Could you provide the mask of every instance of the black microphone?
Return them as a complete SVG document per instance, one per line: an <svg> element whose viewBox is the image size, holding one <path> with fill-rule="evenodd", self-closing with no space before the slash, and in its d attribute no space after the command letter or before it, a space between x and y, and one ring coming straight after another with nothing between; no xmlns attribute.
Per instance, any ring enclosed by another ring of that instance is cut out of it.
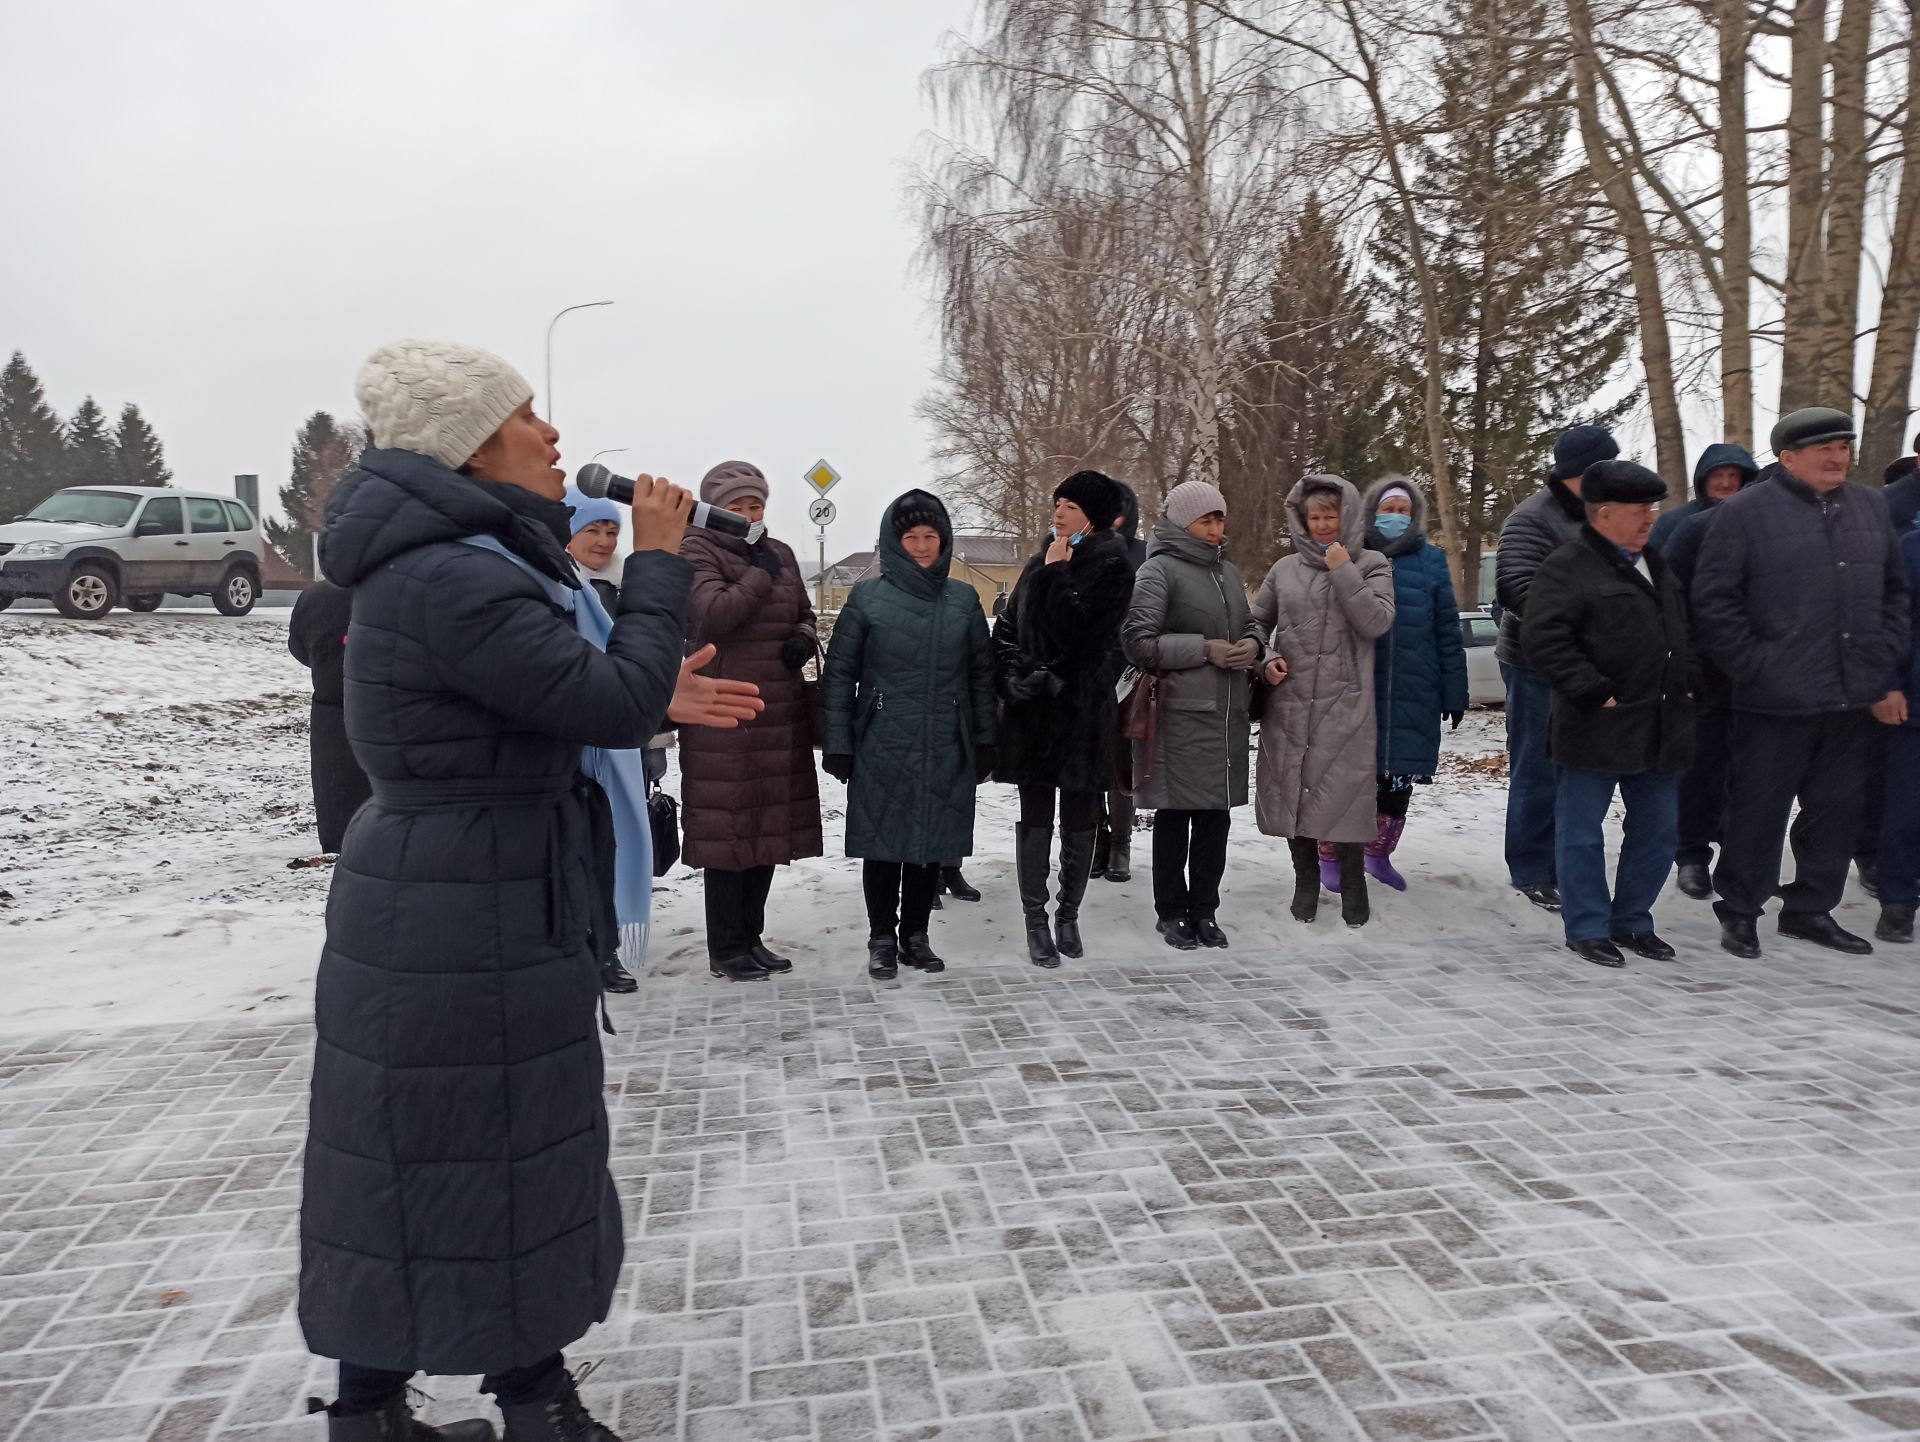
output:
<svg viewBox="0 0 1920 1442"><path fill-rule="evenodd" d="M619 476L597 462L589 462L575 474L574 483L583 494L597 498L607 498L631 506L635 493L635 484L631 479ZM711 506L707 502L696 501L689 521L691 525L740 539L746 539L750 532L750 523L736 513Z"/></svg>

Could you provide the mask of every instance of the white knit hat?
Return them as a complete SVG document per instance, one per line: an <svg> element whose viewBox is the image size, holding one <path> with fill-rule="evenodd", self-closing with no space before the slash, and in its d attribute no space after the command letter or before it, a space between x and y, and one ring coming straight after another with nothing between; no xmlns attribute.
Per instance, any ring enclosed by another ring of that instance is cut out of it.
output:
<svg viewBox="0 0 1920 1442"><path fill-rule="evenodd" d="M517 408L534 396L531 386L507 361L483 349L446 342L408 338L385 345L367 359L356 378L356 395L368 423L374 447L408 450L431 457L454 469L464 465Z"/></svg>
<svg viewBox="0 0 1920 1442"><path fill-rule="evenodd" d="M1178 484L1168 492L1163 503L1163 514L1175 525L1184 529L1203 517L1216 512L1225 515L1226 501L1221 491L1215 486L1203 481L1191 480Z"/></svg>

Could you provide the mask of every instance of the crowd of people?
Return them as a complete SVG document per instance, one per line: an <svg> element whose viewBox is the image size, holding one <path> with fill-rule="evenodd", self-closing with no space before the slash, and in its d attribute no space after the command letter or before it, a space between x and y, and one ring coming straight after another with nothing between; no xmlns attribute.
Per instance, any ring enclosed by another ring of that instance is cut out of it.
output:
<svg viewBox="0 0 1920 1442"><path fill-rule="evenodd" d="M871 977L944 970L929 929L942 895L979 899L964 877L982 784L1016 787L1015 875L1029 961L1048 970L1089 953L1081 911L1092 878L1127 876L1135 807L1152 811L1152 893L1159 935L1176 950L1229 946L1219 915L1233 809L1251 802L1261 832L1287 840L1296 919L1311 924L1327 891L1351 927L1368 923L1371 884L1407 888L1393 860L1415 796L1468 705L1465 654L1446 556L1428 542L1417 484L1306 475L1286 497L1292 546L1252 591L1227 557L1228 502L1211 483L1170 488L1142 543L1137 497L1118 480L1082 469L1053 489L1052 527L990 625L975 589L953 577L954 526L937 495L908 489L884 511L875 573L853 587L825 647L792 551L766 532L767 477L741 460L713 467L699 497L740 517L744 535L688 529L693 496L643 475L629 510L572 491L525 379L497 355L411 340L375 352L356 385L373 444L330 497L319 556L328 578L296 607L288 645L315 673L312 756L321 844L338 851L316 990L316 1048L301 1218L300 1319L311 1347L339 1361L339 1397L324 1406L331 1442L481 1442L496 1435L485 1419L428 1427L406 1401L412 1373L482 1374L512 1442L619 1442L584 1406L561 1352L608 1313L623 1253L599 1050L605 990L632 990L650 919L656 789L673 728L681 755L685 860L702 873L712 974L748 982L794 969L764 941L778 868L823 850L820 771L846 788L845 852L861 862ZM1683 892L1717 900L1727 950L1751 958L1797 801L1780 932L1848 953L1872 949L1831 917L1853 860L1880 894L1879 938L1909 942L1920 889L1920 718L1907 711L1920 557L1911 466L1886 493L1847 484L1854 431L1845 413L1814 409L1781 418L1765 470L1737 445L1707 449L1692 504L1659 517L1666 485L1593 426L1561 435L1548 485L1507 518L1496 565L1512 776L1505 841L1513 886L1562 917L1569 949L1601 965L1672 956L1650 913L1676 862ZM1602 827L1616 795L1626 806L1620 858L1609 880Z"/></svg>

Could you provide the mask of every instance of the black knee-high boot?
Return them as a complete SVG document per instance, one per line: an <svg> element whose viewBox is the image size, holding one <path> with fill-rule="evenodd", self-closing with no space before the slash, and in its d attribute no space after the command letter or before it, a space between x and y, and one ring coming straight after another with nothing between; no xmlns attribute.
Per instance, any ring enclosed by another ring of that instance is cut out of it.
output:
<svg viewBox="0 0 1920 1442"><path fill-rule="evenodd" d="M1079 910L1091 875L1095 833L1089 831L1061 833L1060 865L1056 931L1057 948L1061 955L1077 959L1084 955L1078 923Z"/></svg>
<svg viewBox="0 0 1920 1442"><path fill-rule="evenodd" d="M1310 923L1316 918L1320 892L1320 880L1317 842L1311 838L1294 837L1288 839L1288 847L1293 863L1296 883L1290 911L1295 919L1304 923Z"/></svg>
<svg viewBox="0 0 1920 1442"><path fill-rule="evenodd" d="M1053 836L1052 828L1016 823L1016 876L1025 925L1029 958L1036 965L1047 968L1059 967L1059 957L1049 926L1046 912Z"/></svg>

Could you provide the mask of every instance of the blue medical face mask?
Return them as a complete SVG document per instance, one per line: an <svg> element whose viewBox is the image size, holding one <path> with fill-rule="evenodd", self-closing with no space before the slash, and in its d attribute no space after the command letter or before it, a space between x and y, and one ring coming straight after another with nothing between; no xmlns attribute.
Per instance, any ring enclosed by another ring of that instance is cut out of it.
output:
<svg viewBox="0 0 1920 1442"><path fill-rule="evenodd" d="M1405 534L1411 527L1412 517L1406 514L1381 512L1376 514L1374 524L1377 531L1388 540L1396 539Z"/></svg>
<svg viewBox="0 0 1920 1442"><path fill-rule="evenodd" d="M1069 547L1077 547L1084 538L1084 533L1076 533L1069 538ZM1049 539L1058 539L1058 526L1054 525L1049 527Z"/></svg>

